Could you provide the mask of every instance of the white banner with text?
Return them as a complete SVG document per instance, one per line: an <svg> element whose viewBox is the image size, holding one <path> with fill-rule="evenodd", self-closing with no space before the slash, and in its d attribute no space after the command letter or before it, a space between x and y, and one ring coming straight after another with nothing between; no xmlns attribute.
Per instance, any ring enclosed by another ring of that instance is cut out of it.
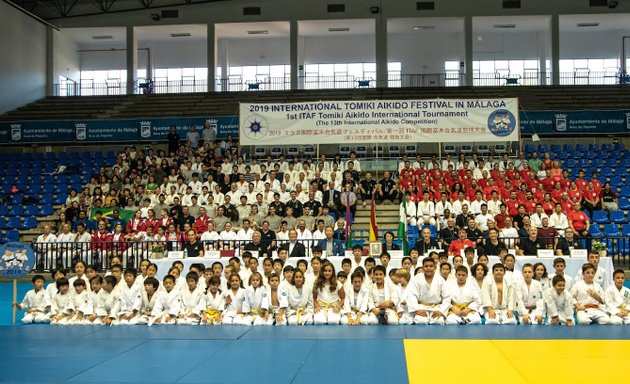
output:
<svg viewBox="0 0 630 384"><path fill-rule="evenodd" d="M448 99L402 100L328 101L293 103L240 103L240 145L331 144L385 142L411 143L424 142L462 143L519 141L519 124L518 99L514 98L499 99Z"/></svg>

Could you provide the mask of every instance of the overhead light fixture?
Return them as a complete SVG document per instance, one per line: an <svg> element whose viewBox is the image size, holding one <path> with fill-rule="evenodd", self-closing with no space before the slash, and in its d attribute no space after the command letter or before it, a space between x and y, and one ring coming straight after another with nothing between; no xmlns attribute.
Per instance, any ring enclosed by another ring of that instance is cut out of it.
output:
<svg viewBox="0 0 630 384"><path fill-rule="evenodd" d="M190 37L191 35L191 33L171 33L170 36L174 38L185 37Z"/></svg>
<svg viewBox="0 0 630 384"><path fill-rule="evenodd" d="M101 35L97 36L92 36L92 39L95 40L109 40L113 39L113 36L109 35Z"/></svg>
<svg viewBox="0 0 630 384"><path fill-rule="evenodd" d="M350 30L350 28L346 27L343 27L339 28L328 28L328 31L331 32L349 32Z"/></svg>
<svg viewBox="0 0 630 384"><path fill-rule="evenodd" d="M577 23L577 27L583 28L588 27L596 27L600 25L600 23L598 22L588 22L586 23Z"/></svg>
<svg viewBox="0 0 630 384"><path fill-rule="evenodd" d="M496 29L515 29L516 27L516 25L514 24L495 24L494 27Z"/></svg>
<svg viewBox="0 0 630 384"><path fill-rule="evenodd" d="M420 26L415 26L414 25L413 30L435 30L435 26L429 25L422 25Z"/></svg>
<svg viewBox="0 0 630 384"><path fill-rule="evenodd" d="M267 30L250 30L252 31L247 31L247 34L252 35L265 35L269 34L269 31Z"/></svg>

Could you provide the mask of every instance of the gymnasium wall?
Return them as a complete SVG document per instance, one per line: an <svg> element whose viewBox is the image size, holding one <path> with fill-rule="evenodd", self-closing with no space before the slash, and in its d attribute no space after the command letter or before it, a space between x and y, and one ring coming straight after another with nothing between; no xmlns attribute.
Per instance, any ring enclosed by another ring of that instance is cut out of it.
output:
<svg viewBox="0 0 630 384"><path fill-rule="evenodd" d="M46 28L42 25L3 2L0 2L0 85L2 90L0 94L0 113L2 113L41 98L45 95L46 77Z"/></svg>

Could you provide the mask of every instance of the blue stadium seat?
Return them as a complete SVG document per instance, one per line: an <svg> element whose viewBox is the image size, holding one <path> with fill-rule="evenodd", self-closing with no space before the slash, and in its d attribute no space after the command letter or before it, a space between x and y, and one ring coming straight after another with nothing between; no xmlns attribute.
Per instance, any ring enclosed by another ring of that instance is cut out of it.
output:
<svg viewBox="0 0 630 384"><path fill-rule="evenodd" d="M303 147L303 151L304 155L308 157L313 158L315 157L316 153L315 147L311 145L308 145Z"/></svg>
<svg viewBox="0 0 630 384"><path fill-rule="evenodd" d="M532 144L525 144L524 147L524 151L526 154L530 154L535 151L535 146Z"/></svg>
<svg viewBox="0 0 630 384"><path fill-rule="evenodd" d="M610 211L610 221L613 223L619 224L623 224L627 222L624 212L620 210Z"/></svg>
<svg viewBox="0 0 630 384"><path fill-rule="evenodd" d="M610 182L611 186L617 188L622 187L624 184L622 178L619 176L613 176L612 178L611 176Z"/></svg>
<svg viewBox="0 0 630 384"><path fill-rule="evenodd" d="M418 238L419 236L419 231L417 226L408 226L407 231L407 235L409 238L413 237Z"/></svg>
<svg viewBox="0 0 630 384"><path fill-rule="evenodd" d="M600 228L599 225L591 225L589 229L589 233L590 233L592 237L600 237L602 233Z"/></svg>
<svg viewBox="0 0 630 384"><path fill-rule="evenodd" d="M619 236L621 235L619 229L619 227L615 224L606 224L604 227L604 235L607 236Z"/></svg>
<svg viewBox="0 0 630 384"><path fill-rule="evenodd" d="M257 158L264 158L266 155L266 148L264 147L260 147L260 146L255 148L254 156Z"/></svg>
<svg viewBox="0 0 630 384"><path fill-rule="evenodd" d="M630 236L630 224L623 224L622 229L622 235L625 236Z"/></svg>
<svg viewBox="0 0 630 384"><path fill-rule="evenodd" d="M345 145L341 145L339 148L339 154L340 154L342 158L348 158L351 150L349 146Z"/></svg>
<svg viewBox="0 0 630 384"><path fill-rule="evenodd" d="M625 168L630 168L630 158L625 158L621 161L621 165Z"/></svg>
<svg viewBox="0 0 630 384"><path fill-rule="evenodd" d="M619 163L617 159L613 158L609 158L605 160L605 162L606 166L611 167L615 167L619 165Z"/></svg>
<svg viewBox="0 0 630 384"><path fill-rule="evenodd" d="M43 204L41 207L41 208L36 216L52 216L54 212L54 210L52 204Z"/></svg>
<svg viewBox="0 0 630 384"><path fill-rule="evenodd" d="M577 163L580 168L587 168L591 165L590 164L589 158L580 158Z"/></svg>
<svg viewBox="0 0 630 384"><path fill-rule="evenodd" d="M5 205L0 205L0 217L4 217L8 216L8 207Z"/></svg>
<svg viewBox="0 0 630 384"><path fill-rule="evenodd" d="M43 186L42 184L41 193L44 194L54 194L56 188L54 184L44 184Z"/></svg>
<svg viewBox="0 0 630 384"><path fill-rule="evenodd" d="M599 224L606 224L610 222L608 218L607 211L599 210L597 210L593 212L593 214L592 221Z"/></svg>
<svg viewBox="0 0 630 384"><path fill-rule="evenodd" d="M603 169L602 167L600 174L604 177L611 177L614 175L613 170L611 167L604 167Z"/></svg>
<svg viewBox="0 0 630 384"><path fill-rule="evenodd" d="M54 201L54 198L52 194L43 194L40 199L39 203L43 205L47 205L48 204L52 205Z"/></svg>
<svg viewBox="0 0 630 384"><path fill-rule="evenodd" d="M57 177L56 184L59 186L63 186L68 184L69 183L69 179L67 175L63 174L59 175L57 175Z"/></svg>
<svg viewBox="0 0 630 384"><path fill-rule="evenodd" d="M292 146L287 148L287 157L292 159L293 157L298 156L299 156L299 148L296 146Z"/></svg>
<svg viewBox="0 0 630 384"><path fill-rule="evenodd" d="M38 205L30 204L25 206L24 214L30 216L34 216L38 214L39 210L37 206Z"/></svg>
<svg viewBox="0 0 630 384"><path fill-rule="evenodd" d="M618 203L619 209L624 210L630 210L630 200L626 197L621 197L618 199ZM623 192L623 187L622 190Z"/></svg>
<svg viewBox="0 0 630 384"><path fill-rule="evenodd" d="M564 162L563 167L566 168L572 169L576 167L576 160L572 158L567 158Z"/></svg>
<svg viewBox="0 0 630 384"><path fill-rule="evenodd" d="M13 230L7 230L5 234L5 242L15 242L19 241L19 231L15 230L11 229Z"/></svg>
<svg viewBox="0 0 630 384"><path fill-rule="evenodd" d="M6 218L4 217L0 217L0 230L2 230L6 228Z"/></svg>
<svg viewBox="0 0 630 384"><path fill-rule="evenodd" d="M359 145L356 149L356 153L357 157L362 158L366 157L367 155L367 146L363 145Z"/></svg>
<svg viewBox="0 0 630 384"><path fill-rule="evenodd" d="M603 167L604 163L604 160L600 158L592 158L592 161L591 166L599 168Z"/></svg>
<svg viewBox="0 0 630 384"><path fill-rule="evenodd" d="M562 147L564 151L573 151L574 149L573 145L571 144L564 144L563 147Z"/></svg>
<svg viewBox="0 0 630 384"><path fill-rule="evenodd" d="M552 144L550 147L550 151L552 152L556 152L556 153L561 151L561 146L558 144Z"/></svg>
<svg viewBox="0 0 630 384"><path fill-rule="evenodd" d="M473 146L468 144L462 144L460 148L460 152L466 154L471 154L473 151ZM408 154L410 154L409 150L405 152Z"/></svg>
<svg viewBox="0 0 630 384"><path fill-rule="evenodd" d="M29 217L25 217L23 222L21 226L20 225L20 229L25 230L27 230L32 229L37 227L37 218L33 216L27 216Z"/></svg>
<svg viewBox="0 0 630 384"><path fill-rule="evenodd" d="M576 144L575 149L577 151L585 151L587 150L587 146L584 144Z"/></svg>
<svg viewBox="0 0 630 384"><path fill-rule="evenodd" d="M68 195L67 193L61 193L57 195L54 201L54 204L57 205L65 205Z"/></svg>
<svg viewBox="0 0 630 384"><path fill-rule="evenodd" d="M10 205L21 205L23 201L24 196L20 194L21 195L13 195L11 198Z"/></svg>
<svg viewBox="0 0 630 384"><path fill-rule="evenodd" d="M9 217L9 218L6 224L6 228L9 229L19 229L21 225L21 218L19 217Z"/></svg>
<svg viewBox="0 0 630 384"><path fill-rule="evenodd" d="M588 150L594 151L599 150L598 145L595 143L590 143L588 146Z"/></svg>
<svg viewBox="0 0 630 384"><path fill-rule="evenodd" d="M389 156L392 157L396 158L400 157L400 146L396 145L390 145L388 149L389 151Z"/></svg>
<svg viewBox="0 0 630 384"><path fill-rule="evenodd" d="M11 205L9 211L9 216L21 216L24 214L24 210L22 205Z"/></svg>

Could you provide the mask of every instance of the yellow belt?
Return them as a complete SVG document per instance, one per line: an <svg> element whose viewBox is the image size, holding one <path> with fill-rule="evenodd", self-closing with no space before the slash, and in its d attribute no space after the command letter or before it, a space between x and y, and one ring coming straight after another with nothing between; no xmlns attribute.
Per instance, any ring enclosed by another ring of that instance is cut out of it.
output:
<svg viewBox="0 0 630 384"><path fill-rule="evenodd" d="M213 324L215 319L217 318L220 312L218 311L220 310L209 308L210 307L206 308L206 313L208 316L210 321L208 322L211 324Z"/></svg>
<svg viewBox="0 0 630 384"><path fill-rule="evenodd" d="M418 304L429 307L434 307L438 305L436 303L420 302Z"/></svg>
<svg viewBox="0 0 630 384"><path fill-rule="evenodd" d="M452 303L451 306L454 307L458 308L459 310L463 310L468 308L469 304L464 304ZM452 314L453 312L453 311L449 309L448 314Z"/></svg>
<svg viewBox="0 0 630 384"><path fill-rule="evenodd" d="M296 308L297 314L297 322L299 326L301 323L301 319L302 313L305 309L305 307L298 307Z"/></svg>
<svg viewBox="0 0 630 384"><path fill-rule="evenodd" d="M252 307L251 306L250 311L253 315L260 315L261 311L261 308L259 307Z"/></svg>
<svg viewBox="0 0 630 384"><path fill-rule="evenodd" d="M320 306L323 306L325 310L329 309L330 308L339 308L338 306L338 302L328 303L325 302L320 299L317 300L317 301Z"/></svg>
<svg viewBox="0 0 630 384"><path fill-rule="evenodd" d="M621 310L626 310L626 306L624 305L622 305L617 308Z"/></svg>

